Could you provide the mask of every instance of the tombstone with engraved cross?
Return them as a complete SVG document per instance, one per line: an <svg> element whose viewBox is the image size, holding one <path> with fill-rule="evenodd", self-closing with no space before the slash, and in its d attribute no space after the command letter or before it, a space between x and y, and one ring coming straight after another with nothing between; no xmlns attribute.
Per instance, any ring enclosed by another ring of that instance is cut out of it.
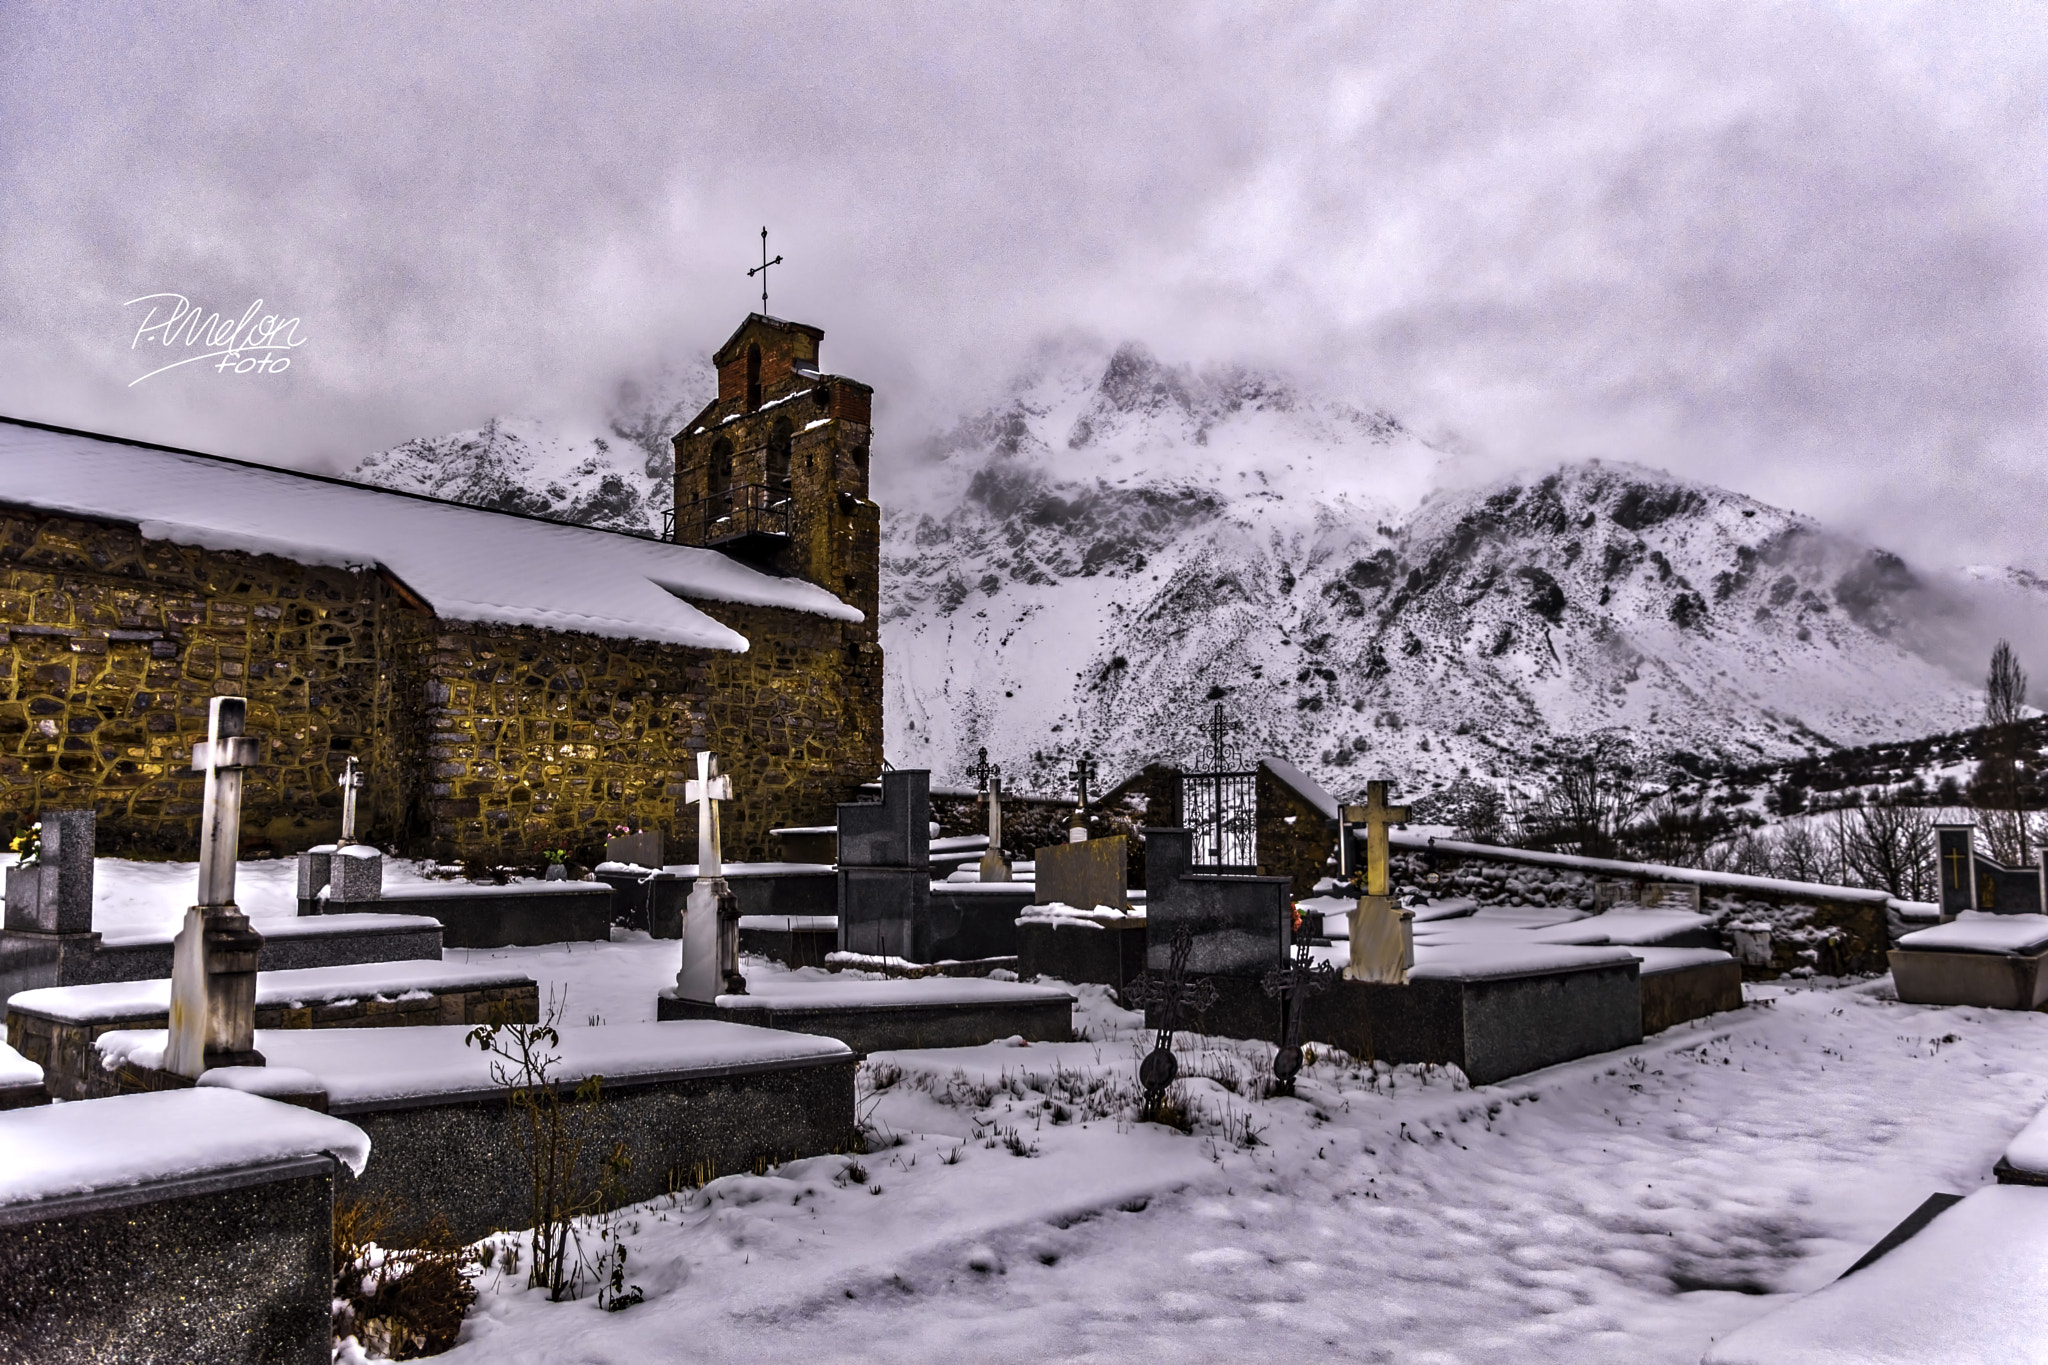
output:
<svg viewBox="0 0 2048 1365"><path fill-rule="evenodd" d="M1367 803L1344 810L1344 825L1363 825L1367 832L1362 894L1352 918L1349 963L1343 972L1346 980L1405 985L1413 962L1413 913L1397 906L1391 893L1391 862L1390 829L1409 820L1408 807L1387 804L1388 782L1369 781Z"/></svg>
<svg viewBox="0 0 2048 1365"><path fill-rule="evenodd" d="M253 1049L257 954L263 943L234 900L243 770L260 759L260 741L246 735L246 701L238 697L216 697L210 702L208 738L193 749L192 768L204 774L198 896L175 940L168 1040L163 1069L192 1078L215 1066L263 1065L264 1057Z"/></svg>
<svg viewBox="0 0 2048 1365"><path fill-rule="evenodd" d="M698 776L686 784L686 801L699 807L698 871L684 907L681 964L677 977L677 997L697 1003L714 1003L720 995L746 994L746 984L738 965L739 901L723 875L717 802L733 799L730 778L717 773L716 759L707 750L696 753Z"/></svg>

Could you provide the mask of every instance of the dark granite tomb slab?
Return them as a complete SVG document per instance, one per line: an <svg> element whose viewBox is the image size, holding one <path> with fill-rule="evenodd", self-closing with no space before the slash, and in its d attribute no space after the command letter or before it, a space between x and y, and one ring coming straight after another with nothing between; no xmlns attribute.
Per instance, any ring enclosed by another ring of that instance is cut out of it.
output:
<svg viewBox="0 0 2048 1365"><path fill-rule="evenodd" d="M837 914L837 872L831 865L784 863L726 863L723 875L739 901L741 916L813 917ZM613 922L623 927L648 931L654 938L680 939L684 906L696 879L696 864L676 864L653 871L598 868L596 876L614 890Z"/></svg>
<svg viewBox="0 0 2048 1365"><path fill-rule="evenodd" d="M52 1365L185 1365L325 1365L331 1356L332 1209L337 1159L287 1135L275 1143L251 1135L280 1104L222 1091L137 1096L0 1115L0 1123L45 1123L60 1110L80 1110L109 1125L124 1122L130 1106L140 1105L154 1125L137 1128L130 1143L148 1152L135 1162L102 1135L87 1165L110 1153L125 1168L96 1180L89 1171L47 1196L0 1201L0 1359ZM151 1158L167 1149L189 1157L194 1116L220 1127L243 1153L279 1152L200 1162L167 1160L172 1173L153 1173ZM330 1120L305 1114L315 1131Z"/></svg>
<svg viewBox="0 0 2048 1365"><path fill-rule="evenodd" d="M1194 936L1187 969L1196 974L1261 978L1292 951L1292 907L1289 878L1236 875L1191 875L1191 834L1185 829L1145 829L1148 943L1147 964L1153 971L1165 970L1175 934L1185 926Z"/></svg>
<svg viewBox="0 0 2048 1365"><path fill-rule="evenodd" d="M602 882L563 882L516 883L508 886L427 883L394 887L372 902L326 901L328 915L379 911L430 917L441 923L445 948L488 948L608 940L612 923L612 888Z"/></svg>
<svg viewBox="0 0 2048 1365"><path fill-rule="evenodd" d="M1121 989L1145 969L1146 921L1138 919L1098 925L1080 921L1026 921L1018 926L1018 975L1024 979L1046 978L1073 983L1098 983Z"/></svg>
<svg viewBox="0 0 2048 1365"><path fill-rule="evenodd" d="M863 1056L876 1051L977 1046L1016 1035L1033 1042L1071 1040L1073 996L1057 990L970 978L927 978L911 981L829 983L804 991L721 997L715 1004L684 1001L665 991L657 1000L660 1019L715 1019L836 1038Z"/></svg>
<svg viewBox="0 0 2048 1365"><path fill-rule="evenodd" d="M1488 1084L1576 1058L1639 1044L1644 1036L1637 962L1630 960L1553 971L1473 979L1419 977L1402 986L1340 980L1308 1000L1302 1035L1307 1042L1332 1044L1356 1057L1397 1064L1424 1063L1459 1066L1473 1086ZM1278 1039L1281 1021L1279 1004L1250 976L1212 975L1219 999L1209 1011L1185 1027L1228 1037Z"/></svg>
<svg viewBox="0 0 2048 1365"><path fill-rule="evenodd" d="M628 1203L652 1199L683 1186L804 1156L851 1150L857 1141L853 1055L830 1040L716 1024L659 1023L561 1029L563 1062L555 1070L566 1092L593 1071L604 1079L585 1155L593 1182L603 1158L622 1142L633 1161L621 1192ZM329 1113L357 1125L371 1138L373 1158L361 1176L341 1182L340 1193L392 1199L392 1206L422 1223L438 1212L462 1240L532 1225L531 1191L518 1145L522 1119L490 1078L488 1058L463 1042L467 1029L366 1030L370 1052L346 1030L258 1031L256 1045L275 1066L294 1066L315 1074L327 1086Z"/></svg>

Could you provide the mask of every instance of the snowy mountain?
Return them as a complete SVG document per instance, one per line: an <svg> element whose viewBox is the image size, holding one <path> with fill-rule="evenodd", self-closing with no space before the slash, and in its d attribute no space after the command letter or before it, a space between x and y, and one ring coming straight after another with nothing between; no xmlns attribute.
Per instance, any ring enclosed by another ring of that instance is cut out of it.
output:
<svg viewBox="0 0 2048 1365"><path fill-rule="evenodd" d="M1652 755L1681 751L1745 761L1974 723L1977 692L1944 667L1932 624L1958 610L1950 590L1929 585L1896 558L1749 498L1634 466L1594 463L1425 496L1448 460L1383 412L1308 399L1270 376L1166 368L1129 345L1104 361L1069 355L1030 378L1011 400L962 424L930 450L924 505L889 513L883 581L891 761L956 776L980 745L1027 789L1058 787L1058 770L1085 747L1118 775L1152 759L1201 761L1200 728L1218 699L1236 724L1231 758L1285 754L1336 791L1385 775L1413 791L1459 773L1524 773L1551 738L1621 727Z"/></svg>
<svg viewBox="0 0 2048 1365"><path fill-rule="evenodd" d="M1460 487L1461 461L1373 406L1308 395L1272 374L1163 365L1135 344L1113 350L1071 343L1049 348L1007 397L917 450L876 460L885 512L883 612L889 759L955 782L983 744L1017 789L1064 789L1060 773L1084 747L1119 777L1148 761L1205 762L1200 730L1218 700L1232 723L1230 761L1279 753L1347 795L1376 775L1418 792L1460 774L1529 774L1555 739L1620 728L1651 756L1684 751L1743 765L1848 744L1904 739L1975 724L1981 706L1956 626L1988 604L2000 615L2048 616L2048 586L2019 570L1977 569L1938 579L1802 517L1731 492L1633 465L1593 462ZM520 418L408 443L364 460L355 478L486 505L632 530L656 530L669 495L668 436L702 397L626 394L599 435Z"/></svg>
<svg viewBox="0 0 2048 1365"><path fill-rule="evenodd" d="M533 417L496 417L477 429L411 440L365 458L348 476L359 481L502 510L627 531L659 533L672 494L673 456L670 437L703 403L705 394L671 380L660 398L651 398L637 384L623 384L601 431L578 430Z"/></svg>

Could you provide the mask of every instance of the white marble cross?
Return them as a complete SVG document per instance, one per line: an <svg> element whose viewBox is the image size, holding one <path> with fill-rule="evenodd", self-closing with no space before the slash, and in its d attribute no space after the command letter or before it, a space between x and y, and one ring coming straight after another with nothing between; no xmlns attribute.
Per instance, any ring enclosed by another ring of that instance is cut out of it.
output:
<svg viewBox="0 0 2048 1365"><path fill-rule="evenodd" d="M343 773L336 779L343 792L343 807L341 829L337 847L344 847L355 843L357 796L365 781L356 757L352 756L347 759Z"/></svg>
<svg viewBox="0 0 2048 1365"><path fill-rule="evenodd" d="M260 741L245 735L246 701L238 697L215 697L210 702L208 739L194 746L191 767L205 776L202 806L198 901L200 907L233 906L234 897L243 768L259 761Z"/></svg>
<svg viewBox="0 0 2048 1365"><path fill-rule="evenodd" d="M697 752L698 777L686 782L686 802L699 804L698 875L700 879L722 877L719 825L716 802L733 799L730 778L716 773L716 761L708 750Z"/></svg>

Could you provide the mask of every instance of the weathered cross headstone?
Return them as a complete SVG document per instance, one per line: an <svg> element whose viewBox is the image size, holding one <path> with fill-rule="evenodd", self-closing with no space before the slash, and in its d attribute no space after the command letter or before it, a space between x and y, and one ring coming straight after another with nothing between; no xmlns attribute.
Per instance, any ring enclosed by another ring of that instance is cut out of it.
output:
<svg viewBox="0 0 2048 1365"><path fill-rule="evenodd" d="M1345 979L1388 984L1406 984L1408 969L1413 963L1413 913L1396 907L1391 892L1391 860L1390 829L1409 820L1409 808L1388 805L1386 781L1369 781L1367 803L1347 810L1347 823L1362 824L1368 829L1363 891L1352 917L1349 963L1344 972Z"/></svg>
<svg viewBox="0 0 2048 1365"><path fill-rule="evenodd" d="M358 759L350 755L335 782L342 794L341 830L335 843L316 846L297 855L297 893L301 915L323 913L336 904L346 906L382 899L382 852L358 840L358 795L367 781Z"/></svg>
<svg viewBox="0 0 2048 1365"><path fill-rule="evenodd" d="M1011 869L1002 856L1002 826L1000 766L989 764L985 747L980 749L977 765L969 772L978 778L981 798L988 805L988 827L989 847L979 864L979 879L984 882L1007 882L1011 880Z"/></svg>
<svg viewBox="0 0 2048 1365"><path fill-rule="evenodd" d="M1087 826L1087 809L1089 802L1089 786L1097 774L1097 765L1090 752L1084 751L1076 762L1073 774L1077 785L1077 803L1069 836L1069 842L1085 842L1089 837Z"/></svg>
<svg viewBox="0 0 2048 1365"><path fill-rule="evenodd" d="M1156 1115L1165 1093L1178 1075L1178 1062L1171 1048L1184 1009L1200 1015L1214 1005L1218 995L1215 985L1206 978L1189 978L1187 968L1194 944L1193 932L1185 925L1174 931L1166 968L1162 973L1145 972L1124 989L1125 1006L1150 1012L1156 1009L1157 1025L1154 1048L1140 1063L1139 1078L1146 1095L1145 1114Z"/></svg>
<svg viewBox="0 0 2048 1365"><path fill-rule="evenodd" d="M193 749L192 768L204 774L197 906L190 907L175 942L168 1042L163 1066L168 1071L192 1078L215 1066L262 1065L265 1059L253 1049L257 954L263 943L234 901L243 769L260 760L260 741L246 735L246 701L238 697L216 697L210 702L208 738Z"/></svg>
<svg viewBox="0 0 2048 1365"><path fill-rule="evenodd" d="M733 799L730 778L716 774L716 759L707 751L697 752L698 777L686 783L686 801L699 805L698 873L686 902L683 922L681 967L677 976L678 996L694 1002L713 1003L720 994L746 994L746 983L738 968L738 898L724 878L716 802Z"/></svg>
<svg viewBox="0 0 2048 1365"><path fill-rule="evenodd" d="M1305 935L1295 941L1295 953L1291 961L1268 972L1262 983L1267 995L1279 999L1282 1007L1282 1032L1272 1071L1284 1091L1291 1093L1294 1080L1303 1063L1302 1034L1308 996L1325 991L1338 974L1330 964L1313 958L1309 938Z"/></svg>
<svg viewBox="0 0 2048 1365"><path fill-rule="evenodd" d="M343 793L342 825L337 844L339 849L356 843L357 796L365 781L356 756L350 756L346 761L343 772L336 780Z"/></svg>

